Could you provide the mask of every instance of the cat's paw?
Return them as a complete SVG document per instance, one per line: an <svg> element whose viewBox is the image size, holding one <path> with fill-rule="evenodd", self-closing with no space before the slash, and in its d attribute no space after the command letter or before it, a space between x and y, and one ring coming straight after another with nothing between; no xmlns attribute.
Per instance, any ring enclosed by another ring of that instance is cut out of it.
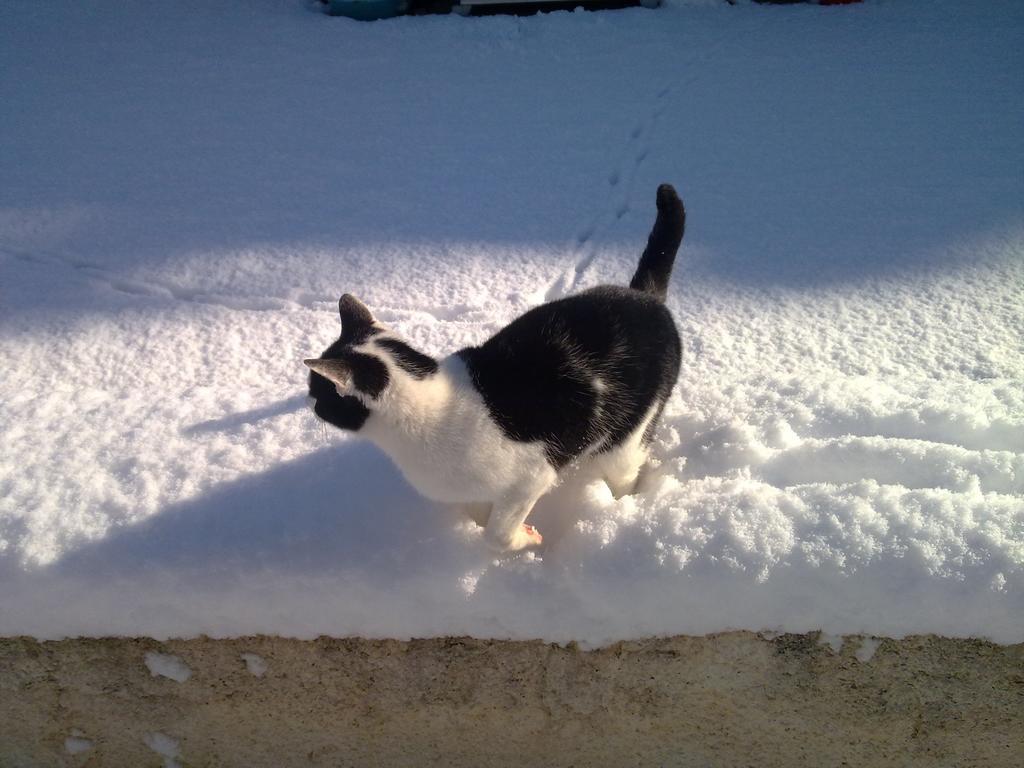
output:
<svg viewBox="0 0 1024 768"><path fill-rule="evenodd" d="M518 530L516 530L511 539L504 546L494 547L506 552L513 552L532 547L540 546L543 541L543 537L535 527L523 523Z"/></svg>
<svg viewBox="0 0 1024 768"><path fill-rule="evenodd" d="M523 546L540 546L543 542L543 537L535 527L524 523L522 527L522 532L528 538L529 543Z"/></svg>
<svg viewBox="0 0 1024 768"><path fill-rule="evenodd" d="M522 550L527 548L541 546L544 537L532 526L524 523L511 531L493 528L489 525L484 532L484 540L489 547L497 553L507 553Z"/></svg>

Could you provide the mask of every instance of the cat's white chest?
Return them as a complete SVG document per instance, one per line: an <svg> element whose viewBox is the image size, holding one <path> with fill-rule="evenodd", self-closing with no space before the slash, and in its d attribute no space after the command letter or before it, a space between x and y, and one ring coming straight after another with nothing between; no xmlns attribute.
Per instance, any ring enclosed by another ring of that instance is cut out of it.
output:
<svg viewBox="0 0 1024 768"><path fill-rule="evenodd" d="M442 361L438 374L428 386L418 385L403 394L405 402L401 413L370 417L363 433L389 455L409 482L423 495L438 501L453 503L492 502L513 492L524 483L541 476L555 477L555 471L547 461L543 444L510 441L492 419L482 398L470 381L463 361L456 355Z"/></svg>

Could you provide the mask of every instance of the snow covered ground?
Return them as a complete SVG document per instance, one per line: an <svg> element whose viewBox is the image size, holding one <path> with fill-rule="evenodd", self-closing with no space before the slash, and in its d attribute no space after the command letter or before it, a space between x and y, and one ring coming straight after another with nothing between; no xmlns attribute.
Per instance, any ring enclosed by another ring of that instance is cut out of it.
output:
<svg viewBox="0 0 1024 768"><path fill-rule="evenodd" d="M0 29L0 635L350 635L406 637L451 634L601 643L620 638L741 628L891 635L925 632L1024 641L1024 7L1017 1L883 0L836 8L677 2L662 9L489 18L422 17L367 24L325 17L302 0L1 4ZM531 519L546 536L540 552L494 559L475 528L414 494L382 453L320 426L305 406L303 360L337 337L336 298L348 290L432 354L479 342L526 308L580 287L628 279L653 219L654 188L672 181L688 204L688 230L669 298L684 340L684 366L639 493L616 501L601 483L575 476L539 504Z"/></svg>

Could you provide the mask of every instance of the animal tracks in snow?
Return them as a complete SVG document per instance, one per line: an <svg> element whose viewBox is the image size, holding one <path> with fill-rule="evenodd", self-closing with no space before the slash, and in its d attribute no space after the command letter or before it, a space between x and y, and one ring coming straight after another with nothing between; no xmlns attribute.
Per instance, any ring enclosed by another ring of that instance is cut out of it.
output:
<svg viewBox="0 0 1024 768"><path fill-rule="evenodd" d="M714 56L724 41L719 41L703 51L696 53L679 69L690 74L677 81L660 86L645 108L641 112L642 116L629 131L628 138L619 152L617 161L606 177L607 183L603 204L588 223L582 227L576 238L577 245L573 267L554 281L545 294L546 302L571 294L577 289L584 274L598 255L595 240L597 235L613 227L632 210L631 202L635 189L635 181L642 166L652 151L657 133L657 127L670 102L670 97L694 83L700 75L702 64ZM641 190L642 195L650 192Z"/></svg>
<svg viewBox="0 0 1024 768"><path fill-rule="evenodd" d="M274 312L304 310L337 312L338 296L300 290L282 291L280 295L233 293L200 290L183 286L167 280L150 277L135 279L119 275L116 271L83 261L73 256L41 251L27 252L0 246L0 254L6 253L21 262L50 270L55 269L66 270L104 291L109 291L134 298L175 303L204 305L238 311ZM411 320L432 323L442 322L478 326L491 326L494 322L493 313L483 307L465 303L447 305L416 303L413 309L376 304L375 310L378 317L386 323L399 323Z"/></svg>
<svg viewBox="0 0 1024 768"><path fill-rule="evenodd" d="M85 280L108 290L128 296L216 306L234 310L267 311L277 311L302 308L317 309L326 303L335 304L336 300L300 292L290 297L258 295L224 294L190 289L155 279L137 280L120 276L108 269L75 257L40 251L27 252L4 247L4 251L11 254L16 260L41 267L72 270Z"/></svg>
<svg viewBox="0 0 1024 768"><path fill-rule="evenodd" d="M633 126L614 166L607 174L607 185L603 204L588 223L583 226L577 235L574 266L556 280L547 291L544 300L551 301L573 293L578 287L583 275L593 262L598 253L595 243L596 236L612 227L630 212L635 179L641 166L649 155L656 126L665 109L665 103L672 90L669 86L659 90L652 103L644 112L645 116Z"/></svg>

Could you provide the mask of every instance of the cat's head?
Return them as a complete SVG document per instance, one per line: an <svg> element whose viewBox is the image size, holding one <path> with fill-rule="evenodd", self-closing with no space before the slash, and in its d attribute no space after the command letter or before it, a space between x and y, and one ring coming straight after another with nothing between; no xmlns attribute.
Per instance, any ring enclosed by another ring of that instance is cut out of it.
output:
<svg viewBox="0 0 1024 768"><path fill-rule="evenodd" d="M318 359L308 359L303 362L311 369L309 377L309 395L314 401L314 411L318 417L340 429L359 430L373 411L386 406L391 398L401 390L436 373L438 369L437 361L413 348L392 331L376 321L369 309L354 296L345 293L339 301L341 332L339 339L330 345Z"/></svg>

